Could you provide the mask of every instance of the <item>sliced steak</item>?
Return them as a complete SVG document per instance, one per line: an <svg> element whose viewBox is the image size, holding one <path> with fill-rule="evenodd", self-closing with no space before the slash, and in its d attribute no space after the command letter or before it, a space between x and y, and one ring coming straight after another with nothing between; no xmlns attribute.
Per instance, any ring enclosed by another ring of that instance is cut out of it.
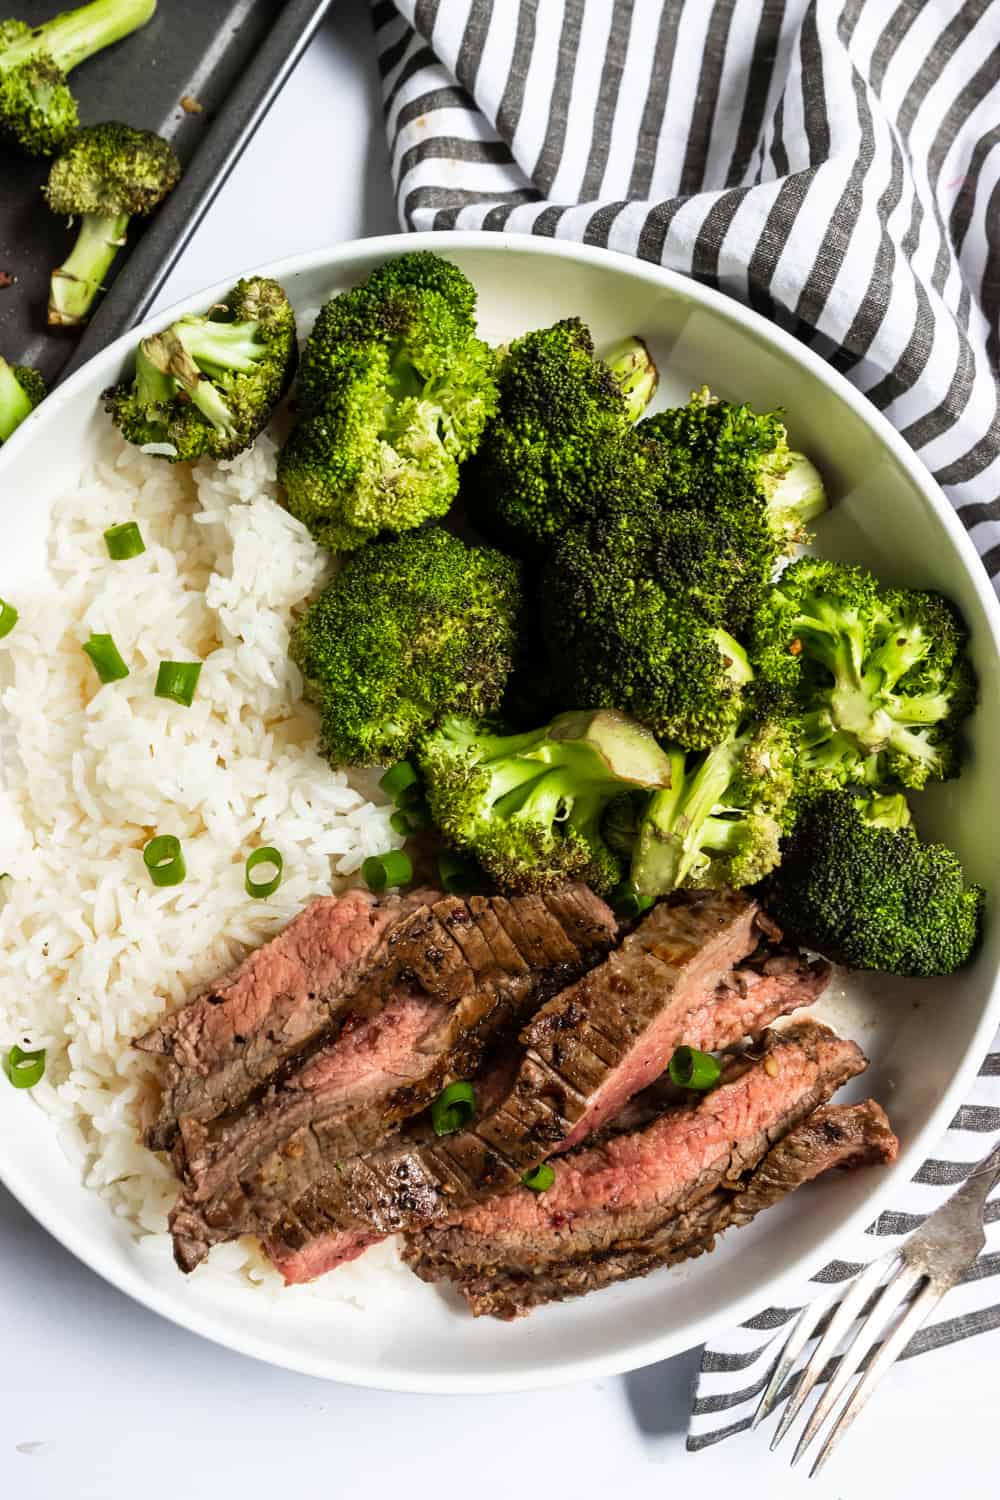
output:
<svg viewBox="0 0 1000 1500"><path fill-rule="evenodd" d="M637 1243L626 1237L587 1256L539 1262L531 1266L479 1269L464 1262L452 1262L424 1243L431 1235L411 1236L404 1255L418 1275L428 1281L453 1280L474 1314L511 1319L545 1303L574 1297L712 1251L718 1235L728 1228L746 1225L761 1211L833 1167L851 1168L894 1161L899 1147L882 1108L871 1099L861 1104L821 1107L788 1132L737 1185L728 1182L691 1204L653 1230Z"/></svg>
<svg viewBox="0 0 1000 1500"><path fill-rule="evenodd" d="M340 1244L350 1245L357 1232L385 1234L441 1221L460 1207L517 1186L522 1172L575 1139L581 1117L592 1132L662 1070L682 1041L709 1051L733 1045L747 1035L756 1036L778 1015L813 1001L829 981L829 965L797 959L790 968L786 956L765 950L760 960L731 967L756 944L754 903L729 893L715 893L699 901L660 907L605 962L542 1009L521 1036L527 1047L511 1089L472 1129L437 1141L400 1141L371 1156L348 1161L284 1212L266 1248L280 1268L300 1264L299 1253L314 1241L308 1263L328 1270L340 1263ZM699 933L703 942L697 966L685 959L680 975L666 958L688 954ZM597 1046L605 1052L602 1065L595 1062ZM777 961L780 973L766 972Z"/></svg>
<svg viewBox="0 0 1000 1500"><path fill-rule="evenodd" d="M238 1107L294 1056L334 1024L375 955L384 934L412 908L412 901L395 898L379 901L357 889L342 896L317 898L272 941L250 953L235 969L133 1043L138 1049L167 1059L159 1116L147 1133L147 1142L153 1149L168 1149L174 1142L180 1115L203 1122Z"/></svg>
<svg viewBox="0 0 1000 1500"><path fill-rule="evenodd" d="M584 887L569 888L542 897L442 899L399 920L384 939L382 961L358 983L339 1034L281 1077L236 1114L206 1124L181 1117L176 1163L186 1186L171 1217L177 1260L185 1270L194 1267L212 1244L250 1230L266 1232L287 1205L302 1195L325 1168L378 1144L403 1120L425 1108L449 1079L476 1073L490 1038L523 1018L554 987L559 989L608 949L618 927L609 908Z"/></svg>

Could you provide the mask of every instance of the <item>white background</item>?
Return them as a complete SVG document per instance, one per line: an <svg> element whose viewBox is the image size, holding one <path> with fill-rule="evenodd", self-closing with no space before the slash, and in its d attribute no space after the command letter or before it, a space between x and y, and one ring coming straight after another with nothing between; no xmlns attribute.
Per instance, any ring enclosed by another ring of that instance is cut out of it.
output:
<svg viewBox="0 0 1000 1500"><path fill-rule="evenodd" d="M704 1497L738 1485L742 1500L813 1496L820 1500L886 1500L995 1493L1000 1485L1000 1333L983 1336L899 1366L822 1477L812 1483L788 1472L786 1457L768 1455L766 1441L742 1437L695 1456L684 1453L686 1414L697 1361L696 1353L626 1376L539 1395L477 1398L421 1398L350 1389L265 1367L211 1345L134 1305L75 1262L0 1189L0 1498L15 1500L195 1500L235 1495L364 1500L400 1493L414 1500L556 1495L579 1497L666 1496L677 1487ZM336 0L332 15L211 211L159 299L162 305L245 267L320 245L396 230L366 0Z"/></svg>

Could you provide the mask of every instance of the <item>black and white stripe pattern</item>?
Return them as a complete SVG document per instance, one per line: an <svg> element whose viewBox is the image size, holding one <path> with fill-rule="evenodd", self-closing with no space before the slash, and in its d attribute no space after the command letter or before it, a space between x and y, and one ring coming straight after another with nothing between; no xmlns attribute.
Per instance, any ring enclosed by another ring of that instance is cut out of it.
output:
<svg viewBox="0 0 1000 1500"><path fill-rule="evenodd" d="M894 423L935 474L969 530L993 579L1000 577L1000 399L1000 6L993 0L527 0L375 0L373 8L400 220L405 228L503 228L586 241L663 263L722 289L791 329L841 369Z"/></svg>
<svg viewBox="0 0 1000 1500"><path fill-rule="evenodd" d="M836 365L894 423L934 473L967 526L995 583L1000 577L1000 15L998 0L374 0L373 10L400 221L405 229L506 229L585 241L656 261L722 289L788 328ZM932 1212L1000 1133L1000 1038L938 1152L856 1248L855 1260L827 1266L816 1281L841 1281ZM705 1351L688 1444L698 1449L746 1427L773 1358L775 1339L798 1308L770 1309ZM1000 1201L993 1201L985 1254L907 1351L908 1356L1000 1325Z"/></svg>

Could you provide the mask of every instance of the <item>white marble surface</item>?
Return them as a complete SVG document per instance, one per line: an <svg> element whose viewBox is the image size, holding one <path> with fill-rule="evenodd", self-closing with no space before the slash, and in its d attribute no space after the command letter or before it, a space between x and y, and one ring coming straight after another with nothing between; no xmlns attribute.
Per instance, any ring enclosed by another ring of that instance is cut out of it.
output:
<svg viewBox="0 0 1000 1500"><path fill-rule="evenodd" d="M560 1493L583 1497L666 1494L675 1486L707 1496L729 1480L747 1500L891 1500L995 1492L1000 1474L1000 1333L978 1338L900 1366L824 1475L813 1484L793 1473L757 1439L737 1439L698 1456L684 1453L683 1438L695 1353L628 1376L543 1394L486 1398L421 1398L351 1389L268 1368L217 1348L137 1307L74 1261L0 1189L0 1497L21 1500L197 1500L210 1496L380 1497L404 1492L415 1500L467 1494L481 1500ZM396 229L365 0L337 0L334 12L164 289L163 304L250 264L328 243Z"/></svg>

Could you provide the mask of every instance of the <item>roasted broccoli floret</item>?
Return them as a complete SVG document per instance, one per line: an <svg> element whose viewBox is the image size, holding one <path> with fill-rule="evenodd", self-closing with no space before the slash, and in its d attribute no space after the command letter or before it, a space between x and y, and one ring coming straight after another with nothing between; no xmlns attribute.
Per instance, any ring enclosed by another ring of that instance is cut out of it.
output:
<svg viewBox="0 0 1000 1500"><path fill-rule="evenodd" d="M718 743L734 730L745 713L745 692L752 675L746 653L737 640L697 611L687 599L647 574L647 530L642 516L626 510L597 527L569 532L554 549L541 580L543 630L561 701L589 708L616 707L638 719L660 738L677 742L683 749L703 749Z"/></svg>
<svg viewBox="0 0 1000 1500"><path fill-rule="evenodd" d="M51 167L45 194L50 208L58 214L82 220L70 257L51 274L48 320L51 325L77 325L85 319L106 275L124 242L130 218L151 212L178 181L182 167L170 145L156 133L115 123L105 123L78 130Z"/></svg>
<svg viewBox="0 0 1000 1500"><path fill-rule="evenodd" d="M532 556L541 556L568 528L587 523L603 512L609 494L638 494L643 488L644 457L634 437L633 418L655 386L655 366L636 355L645 348L635 339L614 354L615 367L596 357L591 333L579 319L570 318L512 341L501 364L499 411L488 425L476 457L463 473L463 491L472 520L511 549Z"/></svg>
<svg viewBox="0 0 1000 1500"><path fill-rule="evenodd" d="M727 525L739 536L749 564L766 577L777 558L808 538L807 525L827 508L823 481L809 459L789 448L785 426L776 413L757 414L749 407L715 399L705 387L687 405L662 411L640 423L636 435L643 441L660 504L665 509L682 508Z"/></svg>
<svg viewBox="0 0 1000 1500"><path fill-rule="evenodd" d="M163 444L174 450L159 454L172 462L196 459L205 454L218 459L230 459L249 447L266 423L293 376L296 352L294 313L282 288L271 279L255 278L239 281L224 301L204 316L187 316L139 343L134 380L111 388L104 393L105 409L129 441L138 445Z"/></svg>
<svg viewBox="0 0 1000 1500"><path fill-rule="evenodd" d="M0 447L47 394L46 384L39 372L30 367L8 364L0 355Z"/></svg>
<svg viewBox="0 0 1000 1500"><path fill-rule="evenodd" d="M912 788L957 774L960 725L974 705L976 693L972 670L965 653L965 631L955 608L937 593L881 586L866 570L808 556L787 567L758 612L752 656L765 691L800 718L801 768L818 789L857 783L874 787L893 782Z"/></svg>
<svg viewBox="0 0 1000 1500"><path fill-rule="evenodd" d="M471 548L441 528L430 528L389 541L373 543L352 557L297 623L290 647L320 712L322 750L334 765L390 763L404 758L417 738L447 713L482 716L496 710L510 669L521 594L518 564L489 548Z"/></svg>
<svg viewBox="0 0 1000 1500"><path fill-rule="evenodd" d="M423 742L418 757L433 820L449 842L473 855L503 889L522 891L542 889L572 879L583 880L600 893L610 890L620 880L621 862L602 836L602 817L609 803L627 789L665 786L671 763L649 732L620 713L570 711L538 730L506 736L479 722L449 718Z"/></svg>
<svg viewBox="0 0 1000 1500"><path fill-rule="evenodd" d="M357 548L383 531L406 531L447 512L458 489L460 463L473 452L496 402L496 354L474 334L474 289L459 269L429 252L409 252L383 265L362 284L325 304L303 353L298 392L301 417L280 455L279 472L290 511L305 523L323 546L346 550Z"/></svg>
<svg viewBox="0 0 1000 1500"><path fill-rule="evenodd" d="M902 795L866 799L843 790L821 793L806 808L782 844L782 862L761 889L769 910L791 938L851 967L912 976L944 975L967 963L977 943L984 895L980 886L966 886L959 858L943 844L923 842L910 824L909 810Z"/></svg>
<svg viewBox="0 0 1000 1500"><path fill-rule="evenodd" d="M677 888L730 886L738 888L758 882L779 863L781 833L790 821L794 780L794 746L785 724L774 722L750 726L701 755L692 756L671 747L671 786L653 794L640 822L633 852L630 883L642 905Z"/></svg>
<svg viewBox="0 0 1000 1500"><path fill-rule="evenodd" d="M14 19L0 22L0 133L14 138L28 153L51 156L78 125L77 105L66 80L71 69L147 22L156 10L156 0L95 0L91 3L63 13L36 27Z"/></svg>

